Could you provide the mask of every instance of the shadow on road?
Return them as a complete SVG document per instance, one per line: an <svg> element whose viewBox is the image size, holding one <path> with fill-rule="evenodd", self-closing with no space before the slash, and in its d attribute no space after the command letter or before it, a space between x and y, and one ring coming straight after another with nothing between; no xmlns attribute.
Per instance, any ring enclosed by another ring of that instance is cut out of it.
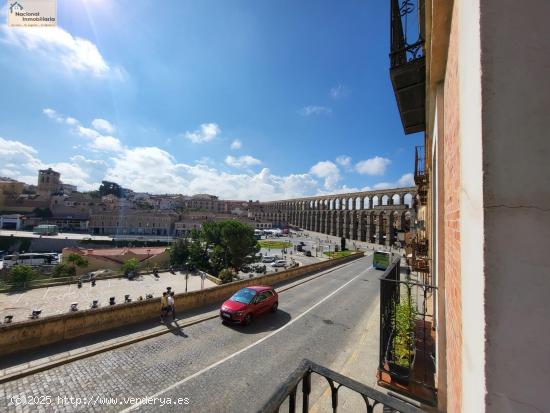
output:
<svg viewBox="0 0 550 413"><path fill-rule="evenodd" d="M178 320L174 321L166 324L166 326L170 331L173 334L177 336L182 336L180 337L186 338L188 337L183 330L183 326L178 325Z"/></svg>
<svg viewBox="0 0 550 413"><path fill-rule="evenodd" d="M288 323L291 319L291 314L279 309L276 313L268 313L262 314L252 320L251 324L247 326L235 324L231 324L224 322L224 325L241 333L248 334L255 334L263 332L276 330Z"/></svg>

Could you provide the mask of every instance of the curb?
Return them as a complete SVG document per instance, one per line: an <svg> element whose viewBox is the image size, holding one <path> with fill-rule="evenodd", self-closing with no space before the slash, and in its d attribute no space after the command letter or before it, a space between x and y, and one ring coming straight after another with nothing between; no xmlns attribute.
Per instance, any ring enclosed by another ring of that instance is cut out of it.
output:
<svg viewBox="0 0 550 413"><path fill-rule="evenodd" d="M78 354L71 355L52 361L44 363L35 367L29 366L11 374L0 376L0 384L15 380L57 367L66 364L86 358L112 350L142 341L153 338L172 332L171 328L167 328L137 336L129 339L110 344L105 345L91 350L79 352ZM354 263L358 260L368 256L363 257L344 263L339 266L323 271L306 279L281 289L277 289L277 293L281 293L321 277L337 270L348 266ZM210 320L218 318L220 316L217 314L199 318L183 323L180 327L180 329L204 322Z"/></svg>

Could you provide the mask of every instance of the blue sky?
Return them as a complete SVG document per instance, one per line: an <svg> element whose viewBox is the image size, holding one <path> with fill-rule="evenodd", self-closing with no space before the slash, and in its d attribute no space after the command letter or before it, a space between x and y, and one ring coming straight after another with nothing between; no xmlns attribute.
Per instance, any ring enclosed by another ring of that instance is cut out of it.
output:
<svg viewBox="0 0 550 413"><path fill-rule="evenodd" d="M64 182L77 184L82 190L96 189L102 179L114 180L134 190L156 193L212 193L225 198L268 200L343 191L412 185L413 148L422 142L422 135L404 136L388 74L389 3L371 0L335 2L323 1L150 1L58 0L58 28L9 29L6 25L6 4L0 15L0 70L4 80L0 97L0 175L35 183L36 169L51 166L60 171Z"/></svg>

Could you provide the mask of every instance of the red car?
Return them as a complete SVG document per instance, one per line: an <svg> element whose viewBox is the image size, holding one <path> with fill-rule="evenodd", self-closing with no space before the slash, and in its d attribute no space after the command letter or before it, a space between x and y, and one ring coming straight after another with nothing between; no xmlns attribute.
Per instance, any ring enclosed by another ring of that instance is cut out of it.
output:
<svg viewBox="0 0 550 413"><path fill-rule="evenodd" d="M220 310L220 318L224 321L248 325L254 317L269 311L276 312L278 307L278 295L272 286L250 286L237 291L231 298L223 303Z"/></svg>

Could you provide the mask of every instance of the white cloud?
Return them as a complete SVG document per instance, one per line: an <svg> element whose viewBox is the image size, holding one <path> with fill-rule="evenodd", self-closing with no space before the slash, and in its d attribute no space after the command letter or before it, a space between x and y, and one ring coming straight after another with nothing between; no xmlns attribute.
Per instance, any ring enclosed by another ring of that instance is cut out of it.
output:
<svg viewBox="0 0 550 413"><path fill-rule="evenodd" d="M89 144L89 148L100 151L120 152L124 149L119 139L115 138L111 136L98 136Z"/></svg>
<svg viewBox="0 0 550 413"><path fill-rule="evenodd" d="M94 119L92 122L93 129L81 125L77 119L72 117L65 117L54 110L50 108L43 109L43 113L50 118L58 122L63 122L75 128L72 130L82 137L85 138L89 141L86 147L91 150L94 151L121 152L124 148L121 142L118 138L108 135L104 135L100 132L112 133L115 129L113 125L106 120L99 118Z"/></svg>
<svg viewBox="0 0 550 413"><path fill-rule="evenodd" d="M36 185L38 169L42 169L46 166L37 157L38 153L34 148L21 142L0 138L0 176L6 176L22 180L27 183L32 183Z"/></svg>
<svg viewBox="0 0 550 413"><path fill-rule="evenodd" d="M293 174L286 176L280 176L272 175L268 168L263 168L258 174L244 173L232 174L220 171L203 163L198 163L194 165L179 163L167 152L155 147L127 149L119 156L113 159L113 166L107 171L105 179L112 180L124 186L140 191L163 193L172 193L177 192L186 194L205 193L215 194L225 199L262 200L288 199L314 193L317 186L316 182L307 174Z"/></svg>
<svg viewBox="0 0 550 413"><path fill-rule="evenodd" d="M225 163L230 166L238 168L248 167L250 166L257 165L261 164L261 161L249 155L239 156L241 157L235 157L231 155L228 155L225 159Z"/></svg>
<svg viewBox="0 0 550 413"><path fill-rule="evenodd" d="M356 171L361 174L372 175L382 175L386 172L386 168L391 162L389 159L377 156L376 157L365 160L358 162L355 166Z"/></svg>
<svg viewBox="0 0 550 413"><path fill-rule="evenodd" d="M351 170L351 157L343 155L336 157L336 163L341 166L346 170L348 171Z"/></svg>
<svg viewBox="0 0 550 413"><path fill-rule="evenodd" d="M20 48L24 48L34 54L38 54L47 59L49 59L61 64L69 71L80 72L90 74L97 77L102 77L112 73L119 76L123 73L123 68L112 68L105 60L95 44L86 39L74 36L65 30L59 27L45 28L34 28L31 30L23 28L9 28L5 25L0 25L0 32L2 35L1 40L5 43Z"/></svg>
<svg viewBox="0 0 550 413"><path fill-rule="evenodd" d="M307 106L303 107L300 111L300 114L304 116L319 115L329 115L332 113L332 109L327 107L322 106L310 105L311 106Z"/></svg>
<svg viewBox="0 0 550 413"><path fill-rule="evenodd" d="M46 163L37 158L38 152L33 147L24 144L18 141L8 140L0 138L0 176L7 176L19 180L28 184L37 184L38 170L50 167L61 173L63 182L77 185L80 190L84 190L97 189L102 176L106 165L102 160L88 160L80 155L71 158L70 162Z"/></svg>
<svg viewBox="0 0 550 413"><path fill-rule="evenodd" d="M111 134L113 133L115 129L114 127L111 123L104 119L98 118L99 119L95 119L92 121L92 125L97 131Z"/></svg>
<svg viewBox="0 0 550 413"><path fill-rule="evenodd" d="M381 182L376 184L375 184L373 188L376 190L388 189L393 187L397 187L397 185L393 185L392 183L386 182Z"/></svg>
<svg viewBox="0 0 550 413"><path fill-rule="evenodd" d="M242 142L238 139L234 139L230 146L231 149L240 149L242 146Z"/></svg>
<svg viewBox="0 0 550 413"><path fill-rule="evenodd" d="M58 114L54 109L48 108L44 108L42 111L47 117L58 122L63 122L63 117Z"/></svg>
<svg viewBox="0 0 550 413"><path fill-rule="evenodd" d="M350 92L350 89L346 86L342 84L338 84L338 85L330 89L330 96L334 99L340 99L348 96Z"/></svg>
<svg viewBox="0 0 550 413"><path fill-rule="evenodd" d="M216 123L208 123L200 125L199 129L192 132L187 131L184 136L192 142L195 143L203 143L211 141L218 135L219 135L221 131L219 127Z"/></svg>
<svg viewBox="0 0 550 413"><path fill-rule="evenodd" d="M398 181L398 185L401 187L410 187L415 186L414 177L413 173L406 173L408 174L404 174Z"/></svg>
<svg viewBox="0 0 550 413"><path fill-rule="evenodd" d="M19 142L0 138L0 176L7 176L36 185L38 169L51 167L62 173L61 179L65 182L77 185L80 190L88 190L97 189L102 179L111 180L134 190L153 193L181 193L185 194L212 193L226 199L276 200L293 198L315 194L318 190L318 184L310 174L292 174L285 176L274 175L265 167L258 173L240 173L234 174L223 172L204 163L197 163L193 165L178 163L172 155L157 147L149 147L125 148L106 159L88 159L82 155L73 156L68 161L48 164L37 158L38 152L32 147Z"/></svg>
<svg viewBox="0 0 550 413"><path fill-rule="evenodd" d="M414 177L412 173L405 173L400 179L395 182L381 182L376 184L373 188L377 190L382 189L398 188L407 187L414 187L415 185L414 181Z"/></svg>
<svg viewBox="0 0 550 413"><path fill-rule="evenodd" d="M341 179L339 169L337 165L330 161L321 161L310 168L310 173L317 177L324 178L324 185L325 189L331 190L335 189L335 184Z"/></svg>
<svg viewBox="0 0 550 413"><path fill-rule="evenodd" d="M81 136L87 138L94 139L100 136L101 136L101 134L95 130L90 128L84 127L79 125L76 129L77 133Z"/></svg>

